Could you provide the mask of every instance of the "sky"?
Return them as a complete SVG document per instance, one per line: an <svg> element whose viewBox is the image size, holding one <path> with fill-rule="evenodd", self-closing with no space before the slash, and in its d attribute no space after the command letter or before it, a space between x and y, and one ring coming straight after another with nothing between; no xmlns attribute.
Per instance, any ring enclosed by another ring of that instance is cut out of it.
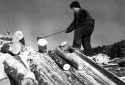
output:
<svg viewBox="0 0 125 85"><path fill-rule="evenodd" d="M27 43L37 49L37 42L36 40L37 36L43 36L55 33L63 30L67 28L72 21L73 19L73 13L71 9L70 11L69 5L73 0L0 0L0 34L4 34L9 28L12 32L19 31L17 30L23 31L26 42ZM82 8L87 9L95 20L96 20L95 27L94 31L92 35L92 39L91 43L92 47L94 47L100 45L104 45L111 44L118 41L125 39L125 0L78 0L80 3ZM59 34L48 38L47 39L49 43L49 49L53 49L57 46L63 41L67 41L70 44L72 44L73 38L73 32L68 34L64 33ZM0 81L0 85L5 85L5 83L3 82L8 82L8 80L6 80L2 82L2 84ZM6 85L9 85L9 83L6 83Z"/></svg>
<svg viewBox="0 0 125 85"><path fill-rule="evenodd" d="M73 11L69 8L69 4L75 0L0 0L0 33L2 34L6 32L8 28L13 32L18 31L18 30L23 31L26 43L27 43L37 49L37 42L36 40L37 36L44 36L58 32L65 29L69 26L73 19ZM118 41L123 40L125 37L125 0L76 0L80 2L82 8L87 9L95 20L96 20L94 32L93 31L91 42L92 47L94 47L100 45L104 45L111 44ZM57 35L50 37L46 38L49 43L49 49L53 49L57 46L63 41L67 41L70 44L72 44L73 38L73 32L68 34L64 33L61 33Z"/></svg>

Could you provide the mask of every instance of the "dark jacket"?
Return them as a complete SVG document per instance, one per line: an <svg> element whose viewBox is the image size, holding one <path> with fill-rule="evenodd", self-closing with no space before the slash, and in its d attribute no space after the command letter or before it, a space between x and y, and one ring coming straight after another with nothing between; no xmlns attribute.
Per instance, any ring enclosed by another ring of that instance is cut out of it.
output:
<svg viewBox="0 0 125 85"><path fill-rule="evenodd" d="M84 27L85 26L91 26L92 25L93 27L94 21L94 20L91 16L86 10L82 9L80 9L78 13L79 14L74 13L74 20L73 21L68 28L67 27L66 33L68 33L74 30L78 30L76 29L80 30L83 29L82 31L84 31ZM85 29L85 33L87 31L92 31L92 29L87 29L89 30Z"/></svg>

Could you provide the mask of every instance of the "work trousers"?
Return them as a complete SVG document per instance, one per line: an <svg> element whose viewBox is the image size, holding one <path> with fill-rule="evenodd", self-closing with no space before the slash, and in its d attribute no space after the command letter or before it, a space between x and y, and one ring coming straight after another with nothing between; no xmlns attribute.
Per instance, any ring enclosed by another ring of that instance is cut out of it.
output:
<svg viewBox="0 0 125 85"><path fill-rule="evenodd" d="M81 44L82 45L85 51L92 49L91 48L91 36L93 32L94 28L94 21L92 22L93 21L86 23L84 26L80 27L79 27L75 30L74 34L73 47L76 48L80 49L81 48Z"/></svg>

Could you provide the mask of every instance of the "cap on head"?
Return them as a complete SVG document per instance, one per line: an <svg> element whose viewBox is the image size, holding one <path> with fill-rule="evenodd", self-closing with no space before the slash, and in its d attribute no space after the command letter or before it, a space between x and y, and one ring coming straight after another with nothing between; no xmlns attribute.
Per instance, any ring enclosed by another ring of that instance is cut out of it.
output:
<svg viewBox="0 0 125 85"><path fill-rule="evenodd" d="M70 4L70 8L81 8L80 3L78 1L74 1Z"/></svg>

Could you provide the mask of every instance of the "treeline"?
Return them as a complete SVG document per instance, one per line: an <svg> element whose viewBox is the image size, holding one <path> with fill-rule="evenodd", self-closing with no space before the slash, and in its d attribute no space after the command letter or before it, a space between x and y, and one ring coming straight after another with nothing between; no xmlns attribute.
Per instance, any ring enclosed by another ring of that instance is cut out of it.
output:
<svg viewBox="0 0 125 85"><path fill-rule="evenodd" d="M106 45L100 46L95 47L88 51L88 53L86 53L86 55L91 56L95 55L100 53L108 55L111 59L114 58L121 58L125 57L125 40L122 40L120 41L110 45ZM84 53L84 50L83 50L80 52Z"/></svg>

